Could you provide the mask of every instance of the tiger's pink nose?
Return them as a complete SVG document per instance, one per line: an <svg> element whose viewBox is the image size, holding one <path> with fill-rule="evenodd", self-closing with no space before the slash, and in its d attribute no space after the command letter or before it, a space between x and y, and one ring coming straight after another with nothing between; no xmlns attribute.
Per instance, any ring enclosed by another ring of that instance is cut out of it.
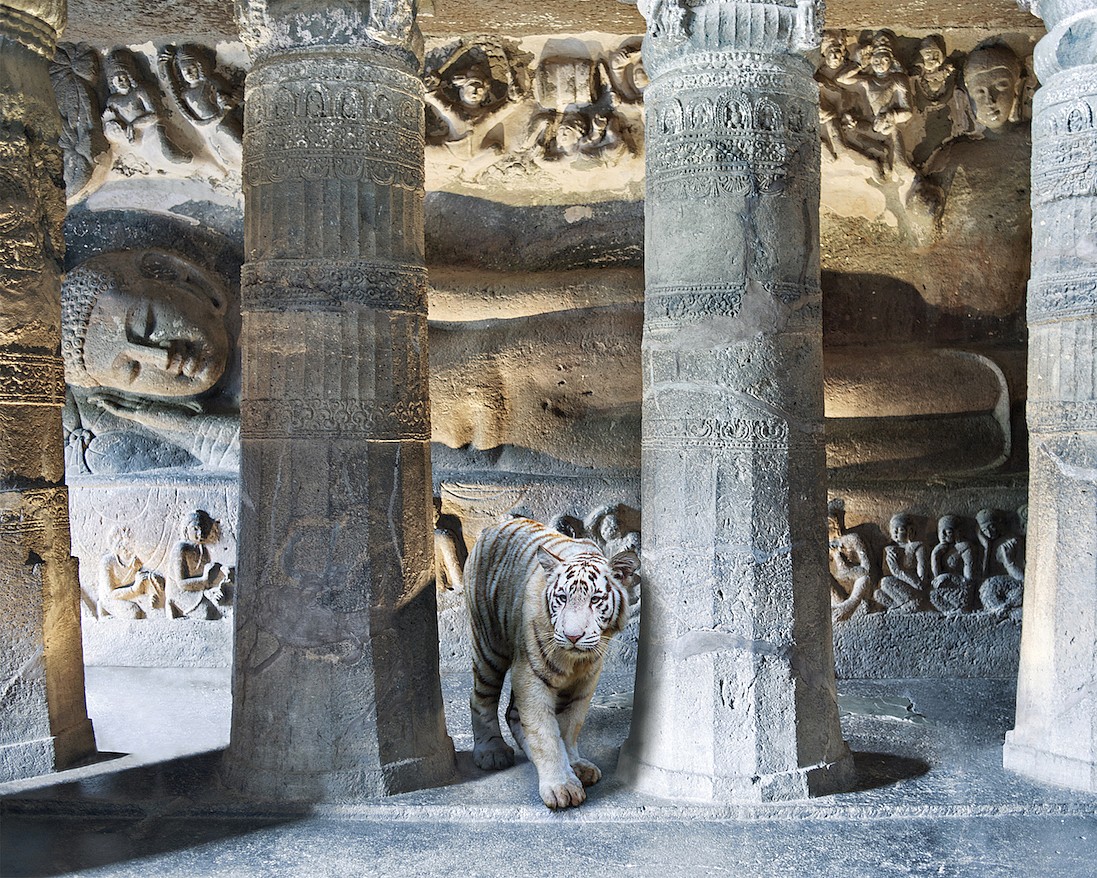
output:
<svg viewBox="0 0 1097 878"><path fill-rule="evenodd" d="M565 632L565 635L570 642L574 644L577 643L582 636L582 633L573 634Z"/></svg>

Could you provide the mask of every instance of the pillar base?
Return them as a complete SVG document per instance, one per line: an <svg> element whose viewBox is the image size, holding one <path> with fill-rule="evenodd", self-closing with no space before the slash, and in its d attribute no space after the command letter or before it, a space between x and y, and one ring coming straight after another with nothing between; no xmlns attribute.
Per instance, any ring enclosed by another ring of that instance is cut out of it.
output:
<svg viewBox="0 0 1097 878"><path fill-rule="evenodd" d="M54 736L54 749L56 770L60 770L70 767L76 763L97 754L93 725L90 719L84 719Z"/></svg>
<svg viewBox="0 0 1097 878"><path fill-rule="evenodd" d="M681 799L708 803L793 801L847 791L853 788L856 776L852 754L848 752L835 761L762 776L720 776L663 768L642 762L623 749L616 772L618 777L636 791L665 798Z"/></svg>
<svg viewBox="0 0 1097 878"><path fill-rule="evenodd" d="M1003 767L1007 769L1042 783L1088 792L1097 792L1097 763L1023 745L1015 742L1015 731L1008 731L1006 735L1003 751Z"/></svg>
<svg viewBox="0 0 1097 878"><path fill-rule="evenodd" d="M455 754L451 740L447 737L448 748L426 757L409 759L375 768L309 772L255 767L234 762L229 750L222 763L221 778L226 786L248 798L267 801L290 802L348 802L379 798L415 790L448 785L456 779Z"/></svg>

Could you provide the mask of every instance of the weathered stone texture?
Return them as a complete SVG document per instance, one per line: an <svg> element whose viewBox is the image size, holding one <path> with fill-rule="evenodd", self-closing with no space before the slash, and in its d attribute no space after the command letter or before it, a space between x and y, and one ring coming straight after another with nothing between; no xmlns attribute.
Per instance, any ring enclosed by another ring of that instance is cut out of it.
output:
<svg viewBox="0 0 1097 878"><path fill-rule="evenodd" d="M63 251L64 188L58 135L61 121L50 88L47 63L65 15L61 2L6 5L0 12L0 183L5 203L0 229L4 241L0 261L0 476L0 586L5 613L0 664L0 779L28 776L64 766L95 751L95 743L84 700L76 567L70 549L61 431L63 368L60 356L60 261Z"/></svg>
<svg viewBox="0 0 1097 878"><path fill-rule="evenodd" d="M425 270L423 266L423 170L422 85L407 66L407 48L355 44L336 16L325 24L326 45L301 37L316 14L273 22L273 43L261 44L247 84L247 133L244 146L245 214L240 583L237 605L233 730L225 772L233 785L256 797L329 800L386 794L443 782L453 769L453 751L442 716L434 590L429 587L433 556L429 455ZM408 28L401 18L379 22L368 18L369 39ZM303 46L282 54L295 39Z"/></svg>
<svg viewBox="0 0 1097 878"><path fill-rule="evenodd" d="M815 21L787 6L705 2L687 19L681 8L655 4L644 55L654 79L646 94L649 115L643 435L644 601L633 729L621 755L621 773L639 788L664 795L705 800L798 798L839 788L850 780L851 760L838 726L821 528L824 505L822 414L821 299L819 291L817 93L806 61L789 53L811 37Z"/></svg>

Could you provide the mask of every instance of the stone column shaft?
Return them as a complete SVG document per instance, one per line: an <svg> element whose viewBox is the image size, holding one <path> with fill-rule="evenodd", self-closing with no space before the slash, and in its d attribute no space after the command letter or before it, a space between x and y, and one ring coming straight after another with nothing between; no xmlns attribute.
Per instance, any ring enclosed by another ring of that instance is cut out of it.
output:
<svg viewBox="0 0 1097 878"><path fill-rule="evenodd" d="M444 782L453 770L454 750L445 729L438 669L437 619L431 573L433 550L427 370L426 281L423 259L423 90L408 53L380 39L393 29L413 30L409 5L406 19L381 27L370 15L340 33L340 11L317 9L266 22L268 41L252 47L255 62L247 81L244 151L246 263L243 270L242 499L232 738L225 769L231 784L254 796L292 800L338 800L391 793Z"/></svg>
<svg viewBox="0 0 1097 878"><path fill-rule="evenodd" d="M0 5L0 604L4 607L0 633L0 781L49 772L95 752L95 741L86 710L76 561L71 557L61 418L65 387L60 347L60 287L65 205L59 118L47 67L66 16L63 2L9 2Z"/></svg>
<svg viewBox="0 0 1097 878"><path fill-rule="evenodd" d="M1049 33L1037 46L1033 57L1041 85L1034 98L1032 129L1033 254L1028 296L1029 357L1027 414L1030 438L1029 528L1015 730L1006 734L1004 766L1046 782L1097 791L1097 409L1097 259L1094 255L1097 205L1097 68L1092 62L1097 47L1097 4L1090 0L1041 0L1036 11L1049 27Z"/></svg>
<svg viewBox="0 0 1097 878"><path fill-rule="evenodd" d="M796 52L816 30L811 5L711 1L689 7L648 1L644 62L654 79L647 92L646 294L643 423L644 608L632 731L622 753L620 771L634 786L656 794L707 801L796 799L846 787L852 777L852 760L841 737L835 696L826 556L818 225L819 157L817 91L808 62Z"/></svg>

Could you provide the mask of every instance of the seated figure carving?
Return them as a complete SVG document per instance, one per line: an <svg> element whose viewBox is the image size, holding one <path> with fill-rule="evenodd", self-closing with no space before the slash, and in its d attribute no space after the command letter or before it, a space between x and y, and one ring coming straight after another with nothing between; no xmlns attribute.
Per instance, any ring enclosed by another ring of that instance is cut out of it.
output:
<svg viewBox="0 0 1097 878"><path fill-rule="evenodd" d="M222 613L218 606L224 598L224 585L231 582L231 570L226 572L220 563L211 561L209 546L218 543L221 537L220 522L214 519L204 510L196 510L187 517L183 526L183 539L175 544L169 557L166 595L169 615L173 617L186 617L210 620L222 618Z"/></svg>
<svg viewBox="0 0 1097 878"><path fill-rule="evenodd" d="M227 295L220 281L202 267L173 253L153 249L111 252L92 257L68 273L62 286L62 351L71 392L64 417L71 444L79 438L77 460L69 462L95 474L169 467L194 467L231 470L239 466L239 427L235 394L219 384L226 373L232 346L226 322Z"/></svg>
<svg viewBox="0 0 1097 878"><path fill-rule="evenodd" d="M979 541L982 546L982 572L985 578L979 589L979 596L984 609L998 616L1008 616L1016 621L1021 618L1024 576L1024 561L1023 550L1020 540L1007 532L1004 517L998 510L982 509L976 515L979 529Z"/></svg>
<svg viewBox="0 0 1097 878"><path fill-rule="evenodd" d="M931 609L928 599L929 571L924 543L916 539L916 527L913 517L902 512L892 517L889 528L892 540L883 551L882 578L873 598L889 611L912 612Z"/></svg>
<svg viewBox="0 0 1097 878"><path fill-rule="evenodd" d="M879 608L873 600L873 572L869 550L861 535L845 529L845 507L841 499L828 502L828 523L831 581L831 602L834 621L845 621L857 615L862 615Z"/></svg>
<svg viewBox="0 0 1097 878"><path fill-rule="evenodd" d="M172 165L189 162L192 156L175 143L165 125L163 115L153 90L142 83L135 57L129 50L119 49L109 54L104 63L104 71L109 92L102 115L104 133L117 147L138 149L150 167L143 170L170 169ZM138 168L127 164L133 173Z"/></svg>
<svg viewBox="0 0 1097 878"><path fill-rule="evenodd" d="M101 558L98 573L98 608L100 617L105 616L128 619L146 619L156 610L162 611L165 605L164 577L145 568L142 559L138 557L133 547L133 535L129 528L124 526L113 529L110 538L111 550Z"/></svg>
<svg viewBox="0 0 1097 878"><path fill-rule="evenodd" d="M961 523L957 516L945 515L938 522L938 542L931 554L931 568L933 577L930 601L938 611L952 614L969 611L973 607L975 590L975 569L976 549L970 542L959 539Z"/></svg>

